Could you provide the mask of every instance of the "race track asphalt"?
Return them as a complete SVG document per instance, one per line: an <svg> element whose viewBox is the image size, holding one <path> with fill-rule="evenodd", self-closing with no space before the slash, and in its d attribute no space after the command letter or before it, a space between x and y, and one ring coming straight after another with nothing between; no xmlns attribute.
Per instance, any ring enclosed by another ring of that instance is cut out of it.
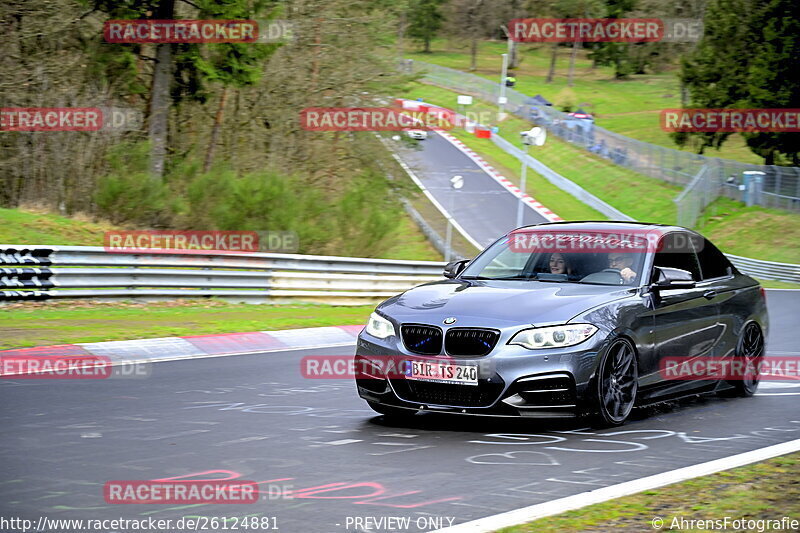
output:
<svg viewBox="0 0 800 533"><path fill-rule="evenodd" d="M301 358L307 355L352 355L352 346L157 363L146 378L90 380L15 379L0 382L2 433L0 441L0 517L90 519L275 516L279 531L303 533L354 531L425 531L637 478L800 438L800 382L764 382L754 398L734 399L706 396L635 411L632 421L619 429L593 430L578 422L481 419L425 413L404 426L388 424L359 400L351 380L309 379L301 376ZM255 504L153 505L117 505L104 502L103 485L110 480L149 480L165 478L192 479L236 478L260 482L267 495ZM798 354L793 324L799 302L795 292L769 291L768 299L772 320L767 353L786 356ZM391 517L410 518L408 526L377 527L365 518Z"/></svg>

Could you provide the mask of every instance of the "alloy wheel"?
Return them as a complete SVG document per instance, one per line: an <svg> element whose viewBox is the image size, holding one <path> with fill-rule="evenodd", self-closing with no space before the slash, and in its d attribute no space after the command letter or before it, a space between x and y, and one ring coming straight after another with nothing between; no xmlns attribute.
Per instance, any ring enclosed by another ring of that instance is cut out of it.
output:
<svg viewBox="0 0 800 533"><path fill-rule="evenodd" d="M610 346L602 363L601 370L598 381L599 402L601 422L610 425L618 425L624 423L631 411L634 405L638 388L638 369L635 351L630 342L620 338Z"/></svg>
<svg viewBox="0 0 800 533"><path fill-rule="evenodd" d="M756 391L759 381L758 367L764 355L764 339L760 328L755 322L750 322L745 327L742 333L737 350L736 356L742 360L745 371L744 375L734 381L729 381L739 396L752 396Z"/></svg>

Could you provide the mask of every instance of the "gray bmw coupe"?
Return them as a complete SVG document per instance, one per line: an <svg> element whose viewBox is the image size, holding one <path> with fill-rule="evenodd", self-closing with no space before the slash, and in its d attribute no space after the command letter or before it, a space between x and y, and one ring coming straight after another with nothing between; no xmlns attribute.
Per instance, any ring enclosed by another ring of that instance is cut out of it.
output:
<svg viewBox="0 0 800 533"><path fill-rule="evenodd" d="M702 392L727 392L744 397L755 393L759 375L750 372L738 379L693 379L669 377L664 362L722 360L756 363L763 357L768 323L764 291L755 279L740 273L712 243L693 231L677 226L614 222L570 222L523 227L506 234L472 260L455 261L446 265L443 280L420 285L378 305L358 339L355 363L358 394L377 412L394 418L429 411L474 415L525 417L562 417L591 416L602 425L622 425L634 406Z"/></svg>

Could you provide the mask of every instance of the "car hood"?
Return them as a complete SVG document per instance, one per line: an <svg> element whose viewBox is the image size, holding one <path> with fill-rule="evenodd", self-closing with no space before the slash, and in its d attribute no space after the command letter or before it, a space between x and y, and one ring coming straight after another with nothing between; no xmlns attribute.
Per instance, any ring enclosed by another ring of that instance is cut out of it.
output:
<svg viewBox="0 0 800 533"><path fill-rule="evenodd" d="M566 322L577 315L602 304L630 296L635 293L635 289L627 287L532 281L459 280L446 280L418 286L386 301L377 308L379 312L401 323L442 324L445 318L456 318L455 326L478 327L502 327L527 324L542 325Z"/></svg>

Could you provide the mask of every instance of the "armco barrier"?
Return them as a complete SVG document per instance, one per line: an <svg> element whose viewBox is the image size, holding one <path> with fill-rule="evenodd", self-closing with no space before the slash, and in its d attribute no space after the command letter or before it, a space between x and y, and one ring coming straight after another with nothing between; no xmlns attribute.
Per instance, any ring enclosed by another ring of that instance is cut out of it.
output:
<svg viewBox="0 0 800 533"><path fill-rule="evenodd" d="M106 251L103 247L78 247L11 245L0 245L0 301L56 299L97 298L122 300L136 298L157 299L172 298L213 297L254 302L310 301L343 304L363 304L381 300L423 283L442 278L443 263L423 261L407 261L289 254L210 252L197 253L162 250L151 250L145 253L122 253Z"/></svg>
<svg viewBox="0 0 800 533"><path fill-rule="evenodd" d="M201 297L215 297L239 301L277 303L296 301L309 301L352 305L376 302L418 285L442 278L443 262L409 261L287 254L212 252L194 253L154 250L144 253L111 253L99 247L61 247L0 245L0 302L51 299L167 299ZM800 265L763 261L730 255L731 261L743 272L760 278L800 283Z"/></svg>
<svg viewBox="0 0 800 533"><path fill-rule="evenodd" d="M789 282L800 283L800 265L796 264L765 261L733 255L725 254L740 271L752 276L759 278Z"/></svg>
<svg viewBox="0 0 800 533"><path fill-rule="evenodd" d="M504 138L497 134L492 134L491 139L502 150L522 161L530 168L542 176L560 189L613 220L633 221L634 219L615 208L584 189L575 183L554 171Z"/></svg>

